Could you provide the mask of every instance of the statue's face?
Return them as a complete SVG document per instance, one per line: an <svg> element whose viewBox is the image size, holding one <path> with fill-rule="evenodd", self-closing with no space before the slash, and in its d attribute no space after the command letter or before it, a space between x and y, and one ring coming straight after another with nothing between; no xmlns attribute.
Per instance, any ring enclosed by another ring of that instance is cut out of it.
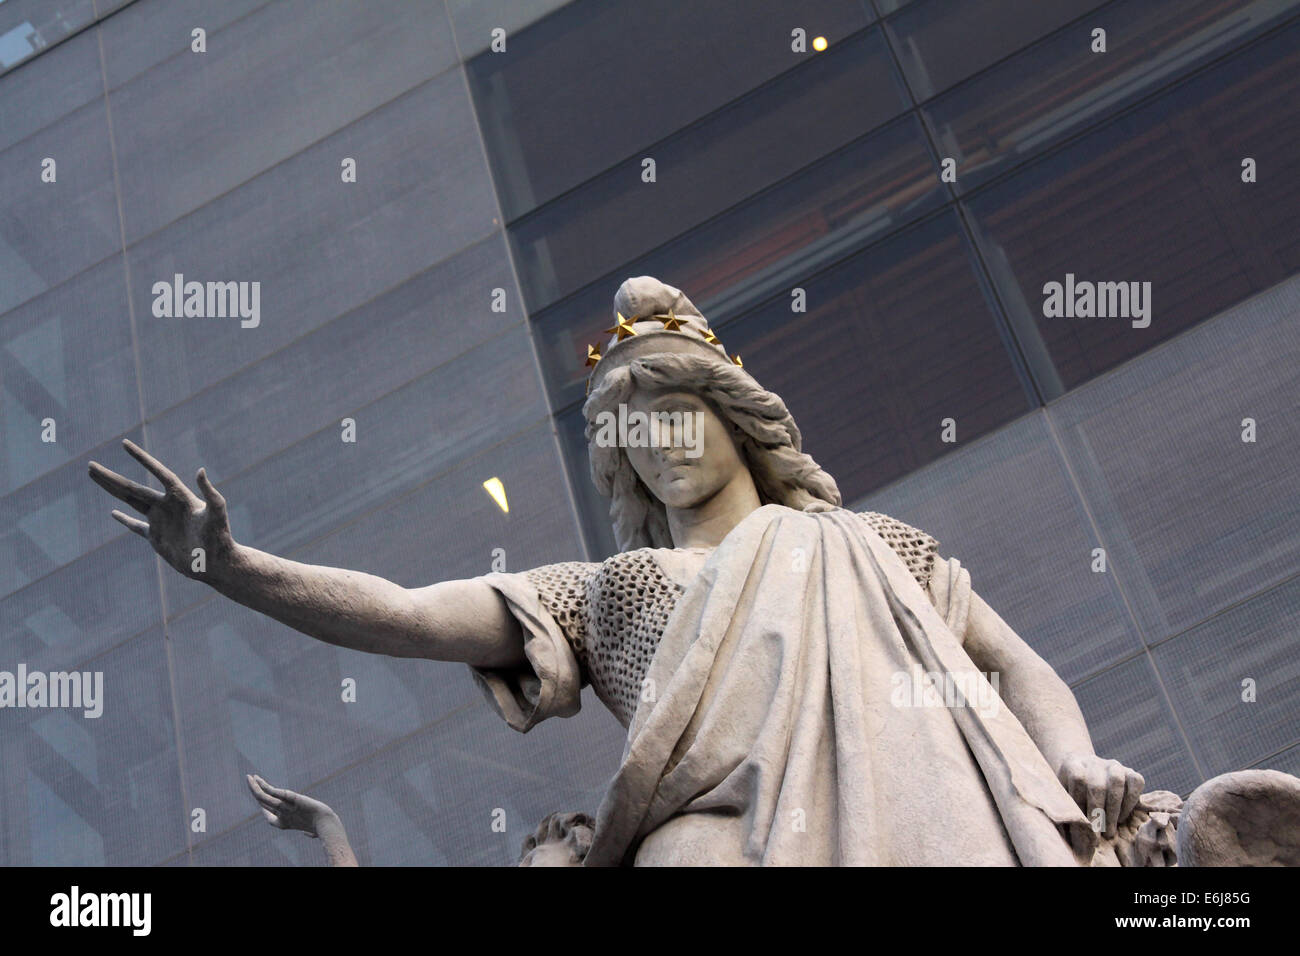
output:
<svg viewBox="0 0 1300 956"><path fill-rule="evenodd" d="M644 390L637 388L628 402L628 421L646 421L657 415L660 423L658 445L630 440L634 432L628 428L629 439L625 451L636 473L652 494L667 506L680 509L691 508L709 500L747 467L734 437L732 428L711 403L689 391L663 390Z"/></svg>

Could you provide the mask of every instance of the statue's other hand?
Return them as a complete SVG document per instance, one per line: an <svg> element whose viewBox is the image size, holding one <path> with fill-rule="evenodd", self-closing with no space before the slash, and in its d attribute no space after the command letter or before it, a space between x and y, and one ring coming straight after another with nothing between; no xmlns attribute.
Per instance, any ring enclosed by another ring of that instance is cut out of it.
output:
<svg viewBox="0 0 1300 956"><path fill-rule="evenodd" d="M161 492L126 478L93 461L89 463L89 475L97 484L144 516L147 522L115 510L111 515L130 530L149 541L157 553L171 566L186 576L198 579L219 568L233 550L234 542L230 532L225 500L208 479L203 468L198 471L197 484L204 497L198 497L171 471L155 458L129 440L123 440L124 448L163 484L165 491Z"/></svg>
<svg viewBox="0 0 1300 956"><path fill-rule="evenodd" d="M300 830L313 837L318 837L323 822L336 816L333 810L323 802L293 791L272 786L258 775L248 775L246 779L249 787L269 824L277 828Z"/></svg>
<svg viewBox="0 0 1300 956"><path fill-rule="evenodd" d="M1115 838L1119 824L1127 820L1138 804L1145 782L1140 774L1117 761L1105 759L1092 754L1074 753L1066 756L1058 771L1058 779L1096 828L1100 822L1099 832L1106 838Z"/></svg>

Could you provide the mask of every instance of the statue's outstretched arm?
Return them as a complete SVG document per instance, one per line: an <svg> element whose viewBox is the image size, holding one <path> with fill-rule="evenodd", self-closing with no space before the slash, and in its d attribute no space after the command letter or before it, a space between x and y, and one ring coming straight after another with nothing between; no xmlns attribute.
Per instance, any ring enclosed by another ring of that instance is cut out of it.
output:
<svg viewBox="0 0 1300 956"><path fill-rule="evenodd" d="M1127 820L1137 805L1145 783L1141 775L1117 761L1104 759L1096 755L1082 714L1069 687L1042 658L1012 630L993 609L976 594L972 593L964 648L980 670L998 675L999 695L1038 746L1069 793L1107 837L1115 837L1117 826Z"/></svg>
<svg viewBox="0 0 1300 956"><path fill-rule="evenodd" d="M147 522L115 510L112 517L146 540L169 565L187 577L207 583L222 594L317 639L346 648L394 656L463 662L488 668L510 668L525 665L522 634L500 595L484 582L473 579L448 581L412 590L374 575L343 569L299 563L238 544L230 533L225 500L200 468L196 480L203 498L196 496L172 471L130 441L123 441L125 449L163 484L163 493L130 480L94 462L88 464L91 479L144 516Z"/></svg>
<svg viewBox="0 0 1300 956"><path fill-rule="evenodd" d="M318 800L290 790L274 787L258 775L248 775L245 780L269 824L280 829L296 829L320 839L325 850L328 866L355 867L359 866L341 821L332 808Z"/></svg>

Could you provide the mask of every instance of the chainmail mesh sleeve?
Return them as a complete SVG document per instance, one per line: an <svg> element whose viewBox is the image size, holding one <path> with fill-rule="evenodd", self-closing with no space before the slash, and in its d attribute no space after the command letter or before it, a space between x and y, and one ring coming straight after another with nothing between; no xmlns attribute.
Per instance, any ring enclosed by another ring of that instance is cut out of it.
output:
<svg viewBox="0 0 1300 956"><path fill-rule="evenodd" d="M903 561L923 589L929 586L937 559L939 542L927 533L889 516L873 512L863 512L858 515L868 524Z"/></svg>
<svg viewBox="0 0 1300 956"><path fill-rule="evenodd" d="M520 573L491 573L480 578L499 593L522 630L527 667L512 670L471 667L473 677L496 710L513 729L524 732L551 716L572 716L580 709L580 692L587 679L583 663L587 613L587 582L600 565L569 561Z"/></svg>
<svg viewBox="0 0 1300 956"><path fill-rule="evenodd" d="M601 568L600 563L565 562L533 569L523 573L528 582L535 588L543 605L548 609L568 641L585 674L587 631L590 614L589 585Z"/></svg>

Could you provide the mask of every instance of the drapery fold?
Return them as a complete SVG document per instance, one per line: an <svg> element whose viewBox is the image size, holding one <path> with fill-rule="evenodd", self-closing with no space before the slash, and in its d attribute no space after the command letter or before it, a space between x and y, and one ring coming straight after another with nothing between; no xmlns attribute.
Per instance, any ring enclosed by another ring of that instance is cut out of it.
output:
<svg viewBox="0 0 1300 956"><path fill-rule="evenodd" d="M525 733L545 718L571 716L579 711L582 685L581 669L572 648L552 615L543 604L536 590L523 575L494 572L480 578L502 596L510 612L518 622L523 634L525 655L532 669L515 671L470 667L473 678L493 706L512 729Z"/></svg>
<svg viewBox="0 0 1300 956"><path fill-rule="evenodd" d="M747 516L715 550L670 617L647 677L652 697L640 705L629 732L622 762L602 802L587 865L615 865L636 860L662 862L725 860L778 865L1081 864L1063 831L1089 825L1017 719L1006 709L960 645L969 603L969 577L955 560L937 566L933 605L900 558L851 511L807 513L769 504ZM934 678L966 689L957 702L923 691Z"/></svg>

